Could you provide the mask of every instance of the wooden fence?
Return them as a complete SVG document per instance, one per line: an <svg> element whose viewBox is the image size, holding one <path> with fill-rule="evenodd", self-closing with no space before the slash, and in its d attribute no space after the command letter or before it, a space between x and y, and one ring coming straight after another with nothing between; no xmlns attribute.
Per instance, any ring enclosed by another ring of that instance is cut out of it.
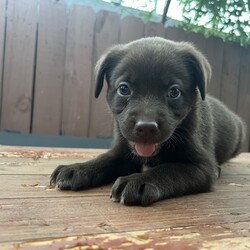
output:
<svg viewBox="0 0 250 250"><path fill-rule="evenodd" d="M165 29L161 24L152 22L145 23L139 18L132 16L121 17L114 12L103 10L96 12L89 6L85 6L78 3L67 4L63 1L47 0L0 0L0 87L1 119L0 126L1 130L21 131L25 133L86 136L94 137L99 136L110 136L112 131L112 120L105 101L104 91L97 100L93 98L93 68L97 60L106 49L115 43L124 43L138 38L150 36L160 36L175 40L187 40L192 42L208 57L213 69L213 77L208 89L211 94L219 98L231 108L244 118L250 128L250 47L245 48L230 42L223 43L221 39L212 37L207 39L196 33L186 33L182 30L170 27ZM245 151L249 150L249 133L244 147Z"/></svg>

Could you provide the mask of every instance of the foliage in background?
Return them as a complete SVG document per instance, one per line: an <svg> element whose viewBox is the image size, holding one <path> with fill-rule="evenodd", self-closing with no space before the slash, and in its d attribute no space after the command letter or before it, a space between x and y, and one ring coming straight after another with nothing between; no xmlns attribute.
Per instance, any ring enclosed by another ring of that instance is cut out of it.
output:
<svg viewBox="0 0 250 250"><path fill-rule="evenodd" d="M250 44L250 7L245 0L178 0L180 6L183 10L182 14L185 21L177 22L177 26L183 28L188 31L198 32L203 33L206 37L211 36L216 36L220 37L224 40L234 41L244 45Z"/></svg>
<svg viewBox="0 0 250 250"><path fill-rule="evenodd" d="M142 18L145 22L152 20L152 19L156 13L156 8L158 0L95 0L96 3L105 2L107 2L111 4L111 6L115 7L119 7L119 15L123 16L124 15L135 15Z"/></svg>
<svg viewBox="0 0 250 250"><path fill-rule="evenodd" d="M214 36L220 37L225 41L232 41L240 43L242 45L250 45L250 0L164 0L95 0L98 1L103 1L111 3L114 6L120 6L120 15L129 14L136 15L144 19L144 21L150 21L157 14L162 16L162 21L163 25L168 19L168 10L170 5L175 1L179 3L179 10L182 14L182 21L175 21L175 26L180 27L189 32L193 32L202 33L205 37ZM135 13L132 9L137 10ZM161 10L159 14L159 6Z"/></svg>

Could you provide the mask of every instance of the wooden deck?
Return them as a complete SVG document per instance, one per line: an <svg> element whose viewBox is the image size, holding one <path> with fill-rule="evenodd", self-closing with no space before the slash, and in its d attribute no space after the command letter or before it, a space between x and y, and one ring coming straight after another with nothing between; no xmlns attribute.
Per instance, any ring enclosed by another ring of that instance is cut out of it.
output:
<svg viewBox="0 0 250 250"><path fill-rule="evenodd" d="M60 163L69 163L88 160L104 150L78 149L34 148L11 147L0 146L0 249L44 249L179 249L250 249L250 154L244 153L224 166L222 175L216 186L214 192L171 199L156 203L149 207L129 207L110 201L109 194L111 186L107 186L77 193L69 191L64 192L53 189L49 186L49 177L53 169Z"/></svg>

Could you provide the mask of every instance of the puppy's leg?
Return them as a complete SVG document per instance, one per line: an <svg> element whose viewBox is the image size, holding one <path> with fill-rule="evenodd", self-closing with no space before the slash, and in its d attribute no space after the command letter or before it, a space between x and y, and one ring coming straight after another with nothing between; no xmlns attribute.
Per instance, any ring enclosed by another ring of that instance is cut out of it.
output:
<svg viewBox="0 0 250 250"><path fill-rule="evenodd" d="M124 203L126 205L141 205L145 206L162 199L188 194L204 192L210 191L213 183L217 176L212 164L210 163L203 163L197 164L189 164L173 163L160 165L143 173L138 173L123 177L117 179L112 188L111 196L113 201Z"/></svg>
<svg viewBox="0 0 250 250"><path fill-rule="evenodd" d="M99 156L95 159L82 163L78 163L70 165L61 165L57 167L54 171L51 176L50 183L57 188L63 190L79 190L98 186L109 183L113 181L120 176L126 175L140 171L139 165L134 164L136 163L129 162L122 156L117 154L115 150L111 150L106 153Z"/></svg>

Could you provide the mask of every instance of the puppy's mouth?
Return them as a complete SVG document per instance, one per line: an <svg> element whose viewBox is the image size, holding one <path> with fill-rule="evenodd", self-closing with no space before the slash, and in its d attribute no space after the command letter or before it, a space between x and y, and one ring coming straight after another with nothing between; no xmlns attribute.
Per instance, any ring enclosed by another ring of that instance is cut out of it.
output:
<svg viewBox="0 0 250 250"><path fill-rule="evenodd" d="M133 148L138 155L142 157L151 157L155 155L157 151L158 145L159 144L142 143L132 143Z"/></svg>

